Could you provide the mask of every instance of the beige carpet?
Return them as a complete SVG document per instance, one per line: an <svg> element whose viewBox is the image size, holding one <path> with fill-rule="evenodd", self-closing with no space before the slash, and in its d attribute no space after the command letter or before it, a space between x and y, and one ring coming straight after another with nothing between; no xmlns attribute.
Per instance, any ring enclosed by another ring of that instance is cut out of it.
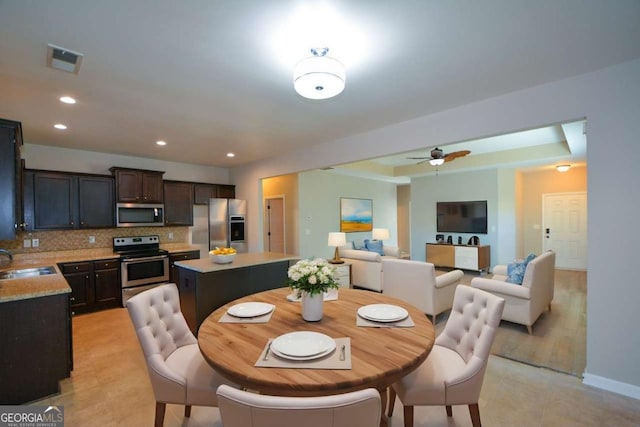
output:
<svg viewBox="0 0 640 427"><path fill-rule="evenodd" d="M535 366L550 368L557 371L582 377L586 363L586 272L580 271L556 270L555 281L555 289L551 312L544 312L533 326L533 334L529 335L525 326L505 321L501 322L496 338L492 347L493 354ZM437 317L436 328L438 333L443 329L449 313L444 313ZM462 283L469 284L472 278L479 274L466 272Z"/></svg>

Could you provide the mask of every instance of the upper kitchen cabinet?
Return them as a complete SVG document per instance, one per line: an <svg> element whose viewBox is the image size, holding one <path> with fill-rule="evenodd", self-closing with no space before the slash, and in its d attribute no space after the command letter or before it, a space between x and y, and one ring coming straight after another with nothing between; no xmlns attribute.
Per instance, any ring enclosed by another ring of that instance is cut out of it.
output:
<svg viewBox="0 0 640 427"><path fill-rule="evenodd" d="M201 205L209 205L209 198L228 198L232 199L235 198L235 186L231 185L197 183L194 186L194 204Z"/></svg>
<svg viewBox="0 0 640 427"><path fill-rule="evenodd" d="M103 176L78 176L79 196L79 212L80 228L108 228L115 226L114 178Z"/></svg>
<svg viewBox="0 0 640 427"><path fill-rule="evenodd" d="M162 177L164 172L115 167L109 168L115 177L117 200L120 203L163 203L163 181Z"/></svg>
<svg viewBox="0 0 640 427"><path fill-rule="evenodd" d="M188 226L193 226L193 215L194 193L193 184L188 182L168 181L164 181L164 196L165 218L165 225L170 226L179 226L183 225Z"/></svg>
<svg viewBox="0 0 640 427"><path fill-rule="evenodd" d="M233 185L216 185L216 197L219 198L223 198L234 199L235 197L235 186Z"/></svg>
<svg viewBox="0 0 640 427"><path fill-rule="evenodd" d="M25 219L28 230L46 230L92 228L106 228L115 226L113 178L106 176L80 175L72 173L25 170L24 195Z"/></svg>
<svg viewBox="0 0 640 427"><path fill-rule="evenodd" d="M22 172L22 165L20 151L23 143L22 136L21 123L8 120L0 119L0 201L0 240L14 240L18 227L23 227L22 220L22 186L21 182Z"/></svg>

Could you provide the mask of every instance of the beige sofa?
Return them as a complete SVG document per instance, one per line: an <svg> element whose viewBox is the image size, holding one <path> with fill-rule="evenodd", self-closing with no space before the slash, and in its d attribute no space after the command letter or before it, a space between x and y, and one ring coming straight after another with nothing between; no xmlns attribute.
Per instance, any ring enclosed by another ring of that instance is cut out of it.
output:
<svg viewBox="0 0 640 427"><path fill-rule="evenodd" d="M484 290L505 299L505 307L502 315L502 319L527 326L528 332L532 335L532 326L546 308L551 312L551 304L554 294L555 252L547 251L538 256L527 264L523 280L521 285L506 282L507 276L507 265L494 266L492 279L476 277L472 279L470 286Z"/></svg>
<svg viewBox="0 0 640 427"><path fill-rule="evenodd" d="M435 324L437 315L452 308L456 288L465 274L460 270L455 270L436 276L434 264L421 261L414 261L398 259L384 259L382 263L384 272L383 285L383 294L398 298L414 305L432 318L432 322Z"/></svg>
<svg viewBox="0 0 640 427"><path fill-rule="evenodd" d="M351 264L351 281L354 286L380 292L382 292L383 287L382 270L382 258L400 258L400 249L395 246L383 246L383 251L385 255L381 256L379 253L356 249L342 249L341 247L339 251L340 257Z"/></svg>

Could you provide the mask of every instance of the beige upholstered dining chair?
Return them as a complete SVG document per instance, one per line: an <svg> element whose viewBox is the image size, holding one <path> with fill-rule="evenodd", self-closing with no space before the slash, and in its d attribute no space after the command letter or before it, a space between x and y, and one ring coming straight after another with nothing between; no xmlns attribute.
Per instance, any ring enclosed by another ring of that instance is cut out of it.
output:
<svg viewBox="0 0 640 427"><path fill-rule="evenodd" d="M413 406L436 406L445 405L448 417L452 416L452 405L468 405L473 426L477 427L481 426L478 402L489 354L504 307L505 300L487 292L464 285L459 285L456 289L452 311L442 333L437 337L432 350L427 358L417 369L394 384L389 390L390 394L388 416L392 415L396 394L404 405L404 421L405 427L413 426Z"/></svg>
<svg viewBox="0 0 640 427"><path fill-rule="evenodd" d="M398 298L414 305L432 317L432 321L435 325L437 315L448 310L452 307L455 290L464 274L461 270L455 270L436 276L434 264L425 262L396 259L383 259L383 294Z"/></svg>
<svg viewBox="0 0 640 427"><path fill-rule="evenodd" d="M191 405L217 406L217 398L216 391L219 385L227 382L211 368L201 354L196 339L190 330L180 309L178 289L174 283L155 287L132 297L127 302L127 308L143 351L156 402L155 427L163 426L166 403L185 405L185 417L190 417Z"/></svg>
<svg viewBox="0 0 640 427"><path fill-rule="evenodd" d="M222 384L218 389L218 402L222 422L225 427L375 427L379 426L381 418L381 401L379 392L372 388L342 394L316 397L285 397L264 395L243 391Z"/></svg>

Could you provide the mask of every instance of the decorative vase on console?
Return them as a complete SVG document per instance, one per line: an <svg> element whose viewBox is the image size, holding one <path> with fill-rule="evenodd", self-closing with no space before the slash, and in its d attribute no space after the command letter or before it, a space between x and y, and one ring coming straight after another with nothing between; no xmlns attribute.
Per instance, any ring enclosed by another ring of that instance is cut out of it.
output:
<svg viewBox="0 0 640 427"><path fill-rule="evenodd" d="M323 314L323 303L324 293L332 288L336 289L340 286L334 279L335 268L328 263L325 259L318 258L314 259L307 259L299 261L288 269L288 278L287 283L289 287L301 295L301 313L304 320L309 321L321 321Z"/></svg>

